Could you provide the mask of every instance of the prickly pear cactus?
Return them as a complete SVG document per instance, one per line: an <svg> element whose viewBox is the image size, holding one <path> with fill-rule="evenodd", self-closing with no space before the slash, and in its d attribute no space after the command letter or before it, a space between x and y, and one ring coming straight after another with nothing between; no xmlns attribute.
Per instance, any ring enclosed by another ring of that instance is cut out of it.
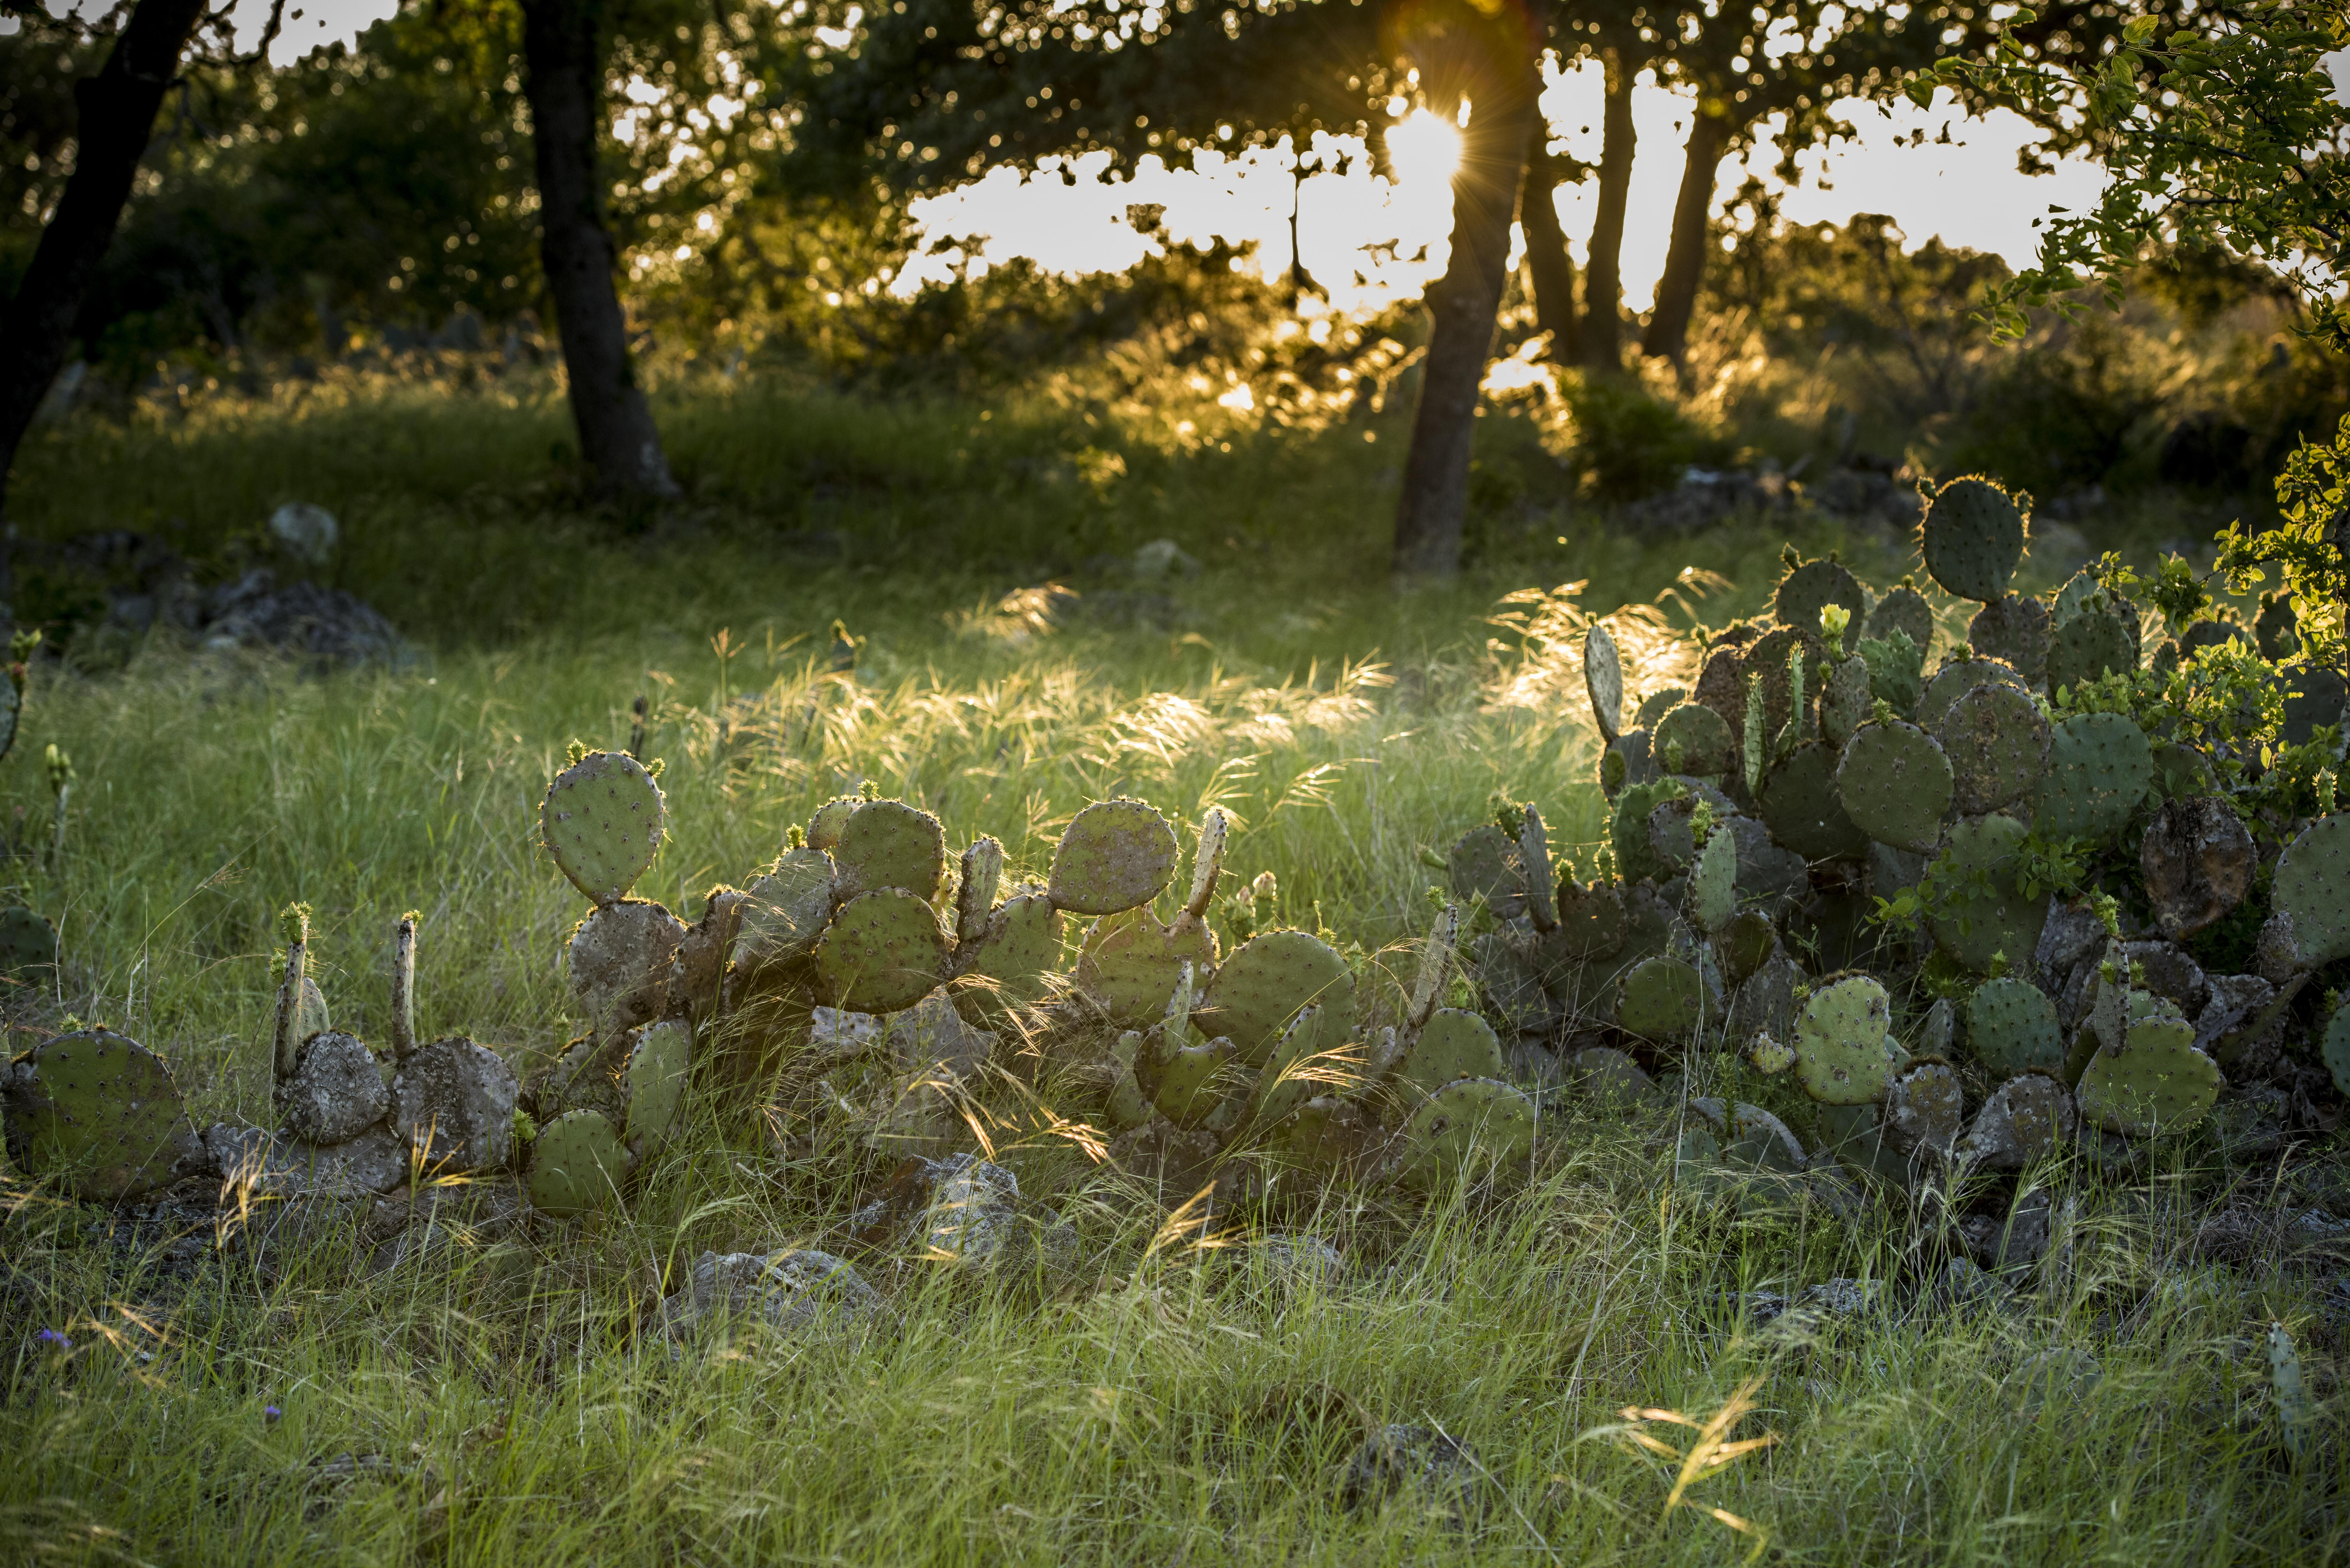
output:
<svg viewBox="0 0 2350 1568"><path fill-rule="evenodd" d="M1396 1176L1402 1184L1424 1190L1435 1189L1456 1178L1470 1179L1490 1168L1506 1169L1525 1161L1534 1147L1537 1114L1533 1101L1514 1086L1493 1079L1464 1078L1440 1088L1413 1113L1402 1129Z"/></svg>
<svg viewBox="0 0 2350 1568"><path fill-rule="evenodd" d="M2034 827L2046 838L2085 838L2102 844L2117 839L2145 799L2153 780L2153 754L2143 730L2125 714L2103 712L2074 715L2054 728L2047 765L2034 796Z"/></svg>
<svg viewBox="0 0 2350 1568"><path fill-rule="evenodd" d="M577 1216L615 1205L630 1168L630 1161L611 1123L598 1111L585 1108L567 1111L540 1129L532 1146L528 1191L534 1208L558 1218Z"/></svg>
<svg viewBox="0 0 2350 1568"><path fill-rule="evenodd" d="M1642 960L1617 981L1617 1019L1618 1026L1635 1036L1661 1042L1683 1039L1701 1022L1704 1000L1704 981L1695 967L1676 958L1659 955Z"/></svg>
<svg viewBox="0 0 2350 1568"><path fill-rule="evenodd" d="M2210 927L2243 902L2260 857L2250 833L2224 798L2202 793L2185 793L2164 786L2167 801L2141 838L2140 868L2148 900L2165 938L2180 942Z"/></svg>
<svg viewBox="0 0 2350 1568"><path fill-rule="evenodd" d="M2051 639L2047 661L2047 685L2052 693L2072 689L2112 672L2133 672L2137 667L2136 642L2130 628L2116 614L2091 609L2059 623Z"/></svg>
<svg viewBox="0 0 2350 1568"><path fill-rule="evenodd" d="M2020 508L2001 486L1979 475L1955 479L1942 486L1928 507L1922 527L1921 547L1928 571L1943 588L1958 597L1988 602L2002 596L2024 549L2024 524Z"/></svg>
<svg viewBox="0 0 2350 1568"><path fill-rule="evenodd" d="M957 953L958 976L955 1001L959 1010L984 1027L996 1027L1015 1010L1036 1006L1048 996L1064 943L1062 917L1047 895L1036 889L1015 895L990 911L983 935ZM1213 956L1211 936L1206 950L1210 962Z"/></svg>
<svg viewBox="0 0 2350 1568"><path fill-rule="evenodd" d="M819 807L811 816L806 831L806 843L808 847L828 852L838 846L849 820L865 801L861 795L837 796Z"/></svg>
<svg viewBox="0 0 2350 1568"><path fill-rule="evenodd" d="M2272 898L2274 910L2291 919L2293 938L2304 966L2315 969L2350 955L2350 813L2339 813L2314 822L2278 857Z"/></svg>
<svg viewBox="0 0 2350 1568"><path fill-rule="evenodd" d="M1524 914L1527 893L1525 870L1517 841L1490 822L1471 829L1453 844L1447 855L1448 880L1453 895L1466 904L1482 899L1499 920L1515 919Z"/></svg>
<svg viewBox="0 0 2350 1568"><path fill-rule="evenodd" d="M936 898L943 875L946 859L943 827L937 817L897 799L877 799L859 803L847 818L830 854L836 867L836 898L843 903L863 892L899 888L926 901Z"/></svg>
<svg viewBox="0 0 2350 1568"><path fill-rule="evenodd" d="M1900 1071L1889 1081L1884 1101L1882 1124L1898 1148L1905 1152L1928 1151L1947 1157L1953 1149L1963 1125L1964 1093L1957 1073L1945 1063L1925 1062Z"/></svg>
<svg viewBox="0 0 2350 1568"><path fill-rule="evenodd" d="M1844 749L1836 774L1839 795L1847 816L1870 838L1902 849L1921 850L1934 846L1953 795L1953 774L1940 746L1921 728L1897 720L1861 726Z"/></svg>
<svg viewBox="0 0 2350 1568"><path fill-rule="evenodd" d="M2346 1000L2335 1009L2322 1038L2321 1055L2339 1092L2350 1096L2350 1000Z"/></svg>
<svg viewBox="0 0 2350 1568"><path fill-rule="evenodd" d="M1763 820L1779 843L1809 861L1856 858L1866 852L1869 840L1846 812L1837 789L1837 752L1825 743L1810 742L1797 747L1765 775L1759 803Z"/></svg>
<svg viewBox="0 0 2350 1568"><path fill-rule="evenodd" d="M667 909L656 902L629 898L601 904L575 928L566 951L571 989L588 1012L591 1028L599 1034L623 1030L663 1013L678 975L678 958L687 929Z"/></svg>
<svg viewBox="0 0 2350 1568"><path fill-rule="evenodd" d="M2225 1083L2216 1063L2194 1046L2194 1028L2181 1020L2151 1016L2129 1025L2121 1049L2100 1048L2083 1074L2076 1093L2082 1116L2110 1132L2138 1137L2185 1131L2207 1116Z"/></svg>
<svg viewBox="0 0 2350 1568"><path fill-rule="evenodd" d="M1302 1010L1278 1041L1258 1079L1247 1118L1254 1127L1270 1127L1295 1113L1311 1095L1315 1085L1311 1058L1345 1042L1323 1040L1324 1009L1312 1007Z"/></svg>
<svg viewBox="0 0 2350 1568"><path fill-rule="evenodd" d="M275 1086L275 1101L287 1136L304 1143L325 1146L344 1143L381 1120L390 1107L390 1092L375 1055L361 1041L347 1033L329 1031L313 1035L299 1050L295 1075Z"/></svg>
<svg viewBox="0 0 2350 1568"><path fill-rule="evenodd" d="M1713 933L1728 926L1737 911L1738 898L1737 879L1738 867L1737 838L1725 824L1711 833L1690 878L1688 898L1690 913L1700 929Z"/></svg>
<svg viewBox="0 0 2350 1568"><path fill-rule="evenodd" d="M1684 703L1667 713L1653 734L1652 747L1667 772L1698 777L1716 777L1729 771L1737 751L1729 725L1714 710L1694 703Z"/></svg>
<svg viewBox="0 0 2350 1568"><path fill-rule="evenodd" d="M1948 893L1929 912L1928 922L1938 945L1970 971L1988 974L1999 955L2019 964L2035 951L2047 912L2046 897L2025 897L2016 880L2018 855L2028 831L2013 817L1996 813L1959 822L1949 830L1928 871Z"/></svg>
<svg viewBox="0 0 2350 1568"><path fill-rule="evenodd" d="M30 908L13 906L0 911L0 971L23 981L38 984L43 978L37 971L55 971L59 950L55 928L47 919ZM0 691L6 691L5 682L0 682Z"/></svg>
<svg viewBox="0 0 2350 1568"><path fill-rule="evenodd" d="M2073 1140L2078 1121L2073 1096L2060 1078L2039 1072L2014 1076L1995 1089L1977 1113L1960 1151L1966 1158L1993 1170L2020 1170L2039 1160L2061 1153Z"/></svg>
<svg viewBox="0 0 2350 1568"><path fill-rule="evenodd" d="M788 849L745 888L731 958L738 970L746 979L774 966L811 953L829 923L836 900L836 869L830 854L821 849L803 846Z"/></svg>
<svg viewBox="0 0 2350 1568"><path fill-rule="evenodd" d="M817 947L816 956L817 991L828 1003L852 1011L875 1013L895 1012L913 1005L946 978L948 951L937 915L927 901L908 891L891 888L865 893L843 905Z"/></svg>
<svg viewBox="0 0 2350 1568"><path fill-rule="evenodd" d="M1842 746L1868 718L1874 704L1870 669L1865 657L1855 655L1832 666L1821 701L1820 722L1823 737L1831 745Z"/></svg>
<svg viewBox="0 0 2350 1568"><path fill-rule="evenodd" d="M566 877L598 905L619 900L652 863L665 833L665 807L661 790L642 765L624 753L592 752L557 774L547 791L541 806L542 840Z"/></svg>
<svg viewBox="0 0 2350 1568"><path fill-rule="evenodd" d="M692 1037L690 1026L683 1020L667 1020L635 1030L622 1072L627 1105L624 1138L641 1156L666 1138L681 1106L691 1064Z"/></svg>
<svg viewBox="0 0 2350 1568"><path fill-rule="evenodd" d="M2018 672L2002 660L1980 658L1946 659L1927 683L1917 706L1916 722L1929 732L1938 731L1950 706L1963 694L1988 681L2010 685L2022 691L2026 687Z"/></svg>
<svg viewBox="0 0 2350 1568"><path fill-rule="evenodd" d="M1122 798L1091 805L1080 811L1064 832L1053 862L1049 892L1058 909L1095 916L1114 914L1149 903L1170 882L1176 867L1178 848L1174 831L1155 809L1141 801Z"/></svg>
<svg viewBox="0 0 2350 1568"><path fill-rule="evenodd" d="M102 1027L53 1037L16 1058L0 1077L0 1108L5 1108L5 1143L10 1158L19 1170L37 1178L57 1178L81 1199L108 1203L168 1185L184 1122L184 1107L165 1063L135 1042Z"/></svg>
<svg viewBox="0 0 2350 1568"><path fill-rule="evenodd" d="M1132 1026L1156 1018L1183 964L1190 963L1204 972L1217 959L1216 939L1205 926L1162 928L1147 909L1139 909L1097 919L1087 931L1076 967L1076 988L1100 1005L1113 1022Z"/></svg>
<svg viewBox="0 0 2350 1568"><path fill-rule="evenodd" d="M1820 626L1820 611L1830 603L1840 605L1850 613L1855 624L1865 624L1870 610L1869 595L1852 572L1831 558L1794 564L1779 584L1774 596L1773 615L1781 626L1815 632Z"/></svg>
<svg viewBox="0 0 2350 1568"><path fill-rule="evenodd" d="M1794 1042L1798 1081L1810 1098L1825 1105L1859 1105L1882 1099L1900 1058L1889 1037L1890 1002L1883 986L1872 977L1855 974L1818 989L1805 1002Z"/></svg>
<svg viewBox="0 0 2350 1568"><path fill-rule="evenodd" d="M1232 1040L1219 1037L1214 1040L1187 1044L1162 1039L1156 1053L1157 1085L1152 1100L1160 1113L1180 1126L1197 1127L1209 1120L1223 1102L1231 1085L1222 1079L1237 1051Z"/></svg>
<svg viewBox="0 0 2350 1568"><path fill-rule="evenodd" d="M390 1124L421 1162L428 1176L485 1169L505 1164L511 1152L519 1085L514 1072L496 1054L468 1039L452 1036L421 1046L400 1063L391 1085Z"/></svg>
<svg viewBox="0 0 2350 1568"><path fill-rule="evenodd" d="M2032 794L2046 770L2052 742L2052 726L2030 695L2001 682L1981 684L1960 697L1946 712L1939 731L1940 744L1953 770L1955 807L1960 814L1973 815L2005 807Z"/></svg>
<svg viewBox="0 0 2350 1568"><path fill-rule="evenodd" d="M2036 597L2009 594L1985 605L1970 624L1968 644L1985 656L2010 663L2028 684L2037 687L2044 683L2052 633L2051 616L2045 604Z"/></svg>
<svg viewBox="0 0 2350 1568"><path fill-rule="evenodd" d="M1888 641L1892 633L1899 632L1920 655L1929 649L1933 638L1934 621L1931 607L1921 593L1906 580L1878 600L1866 620L1862 640Z"/></svg>
<svg viewBox="0 0 2350 1568"><path fill-rule="evenodd" d="M2021 979L2004 977L1988 981L1976 989L1969 1004L1968 1039L1976 1055L1996 1078L2005 1079L2025 1072L2061 1072L2067 1055L2054 1003L2037 987Z"/></svg>
<svg viewBox="0 0 2350 1568"><path fill-rule="evenodd" d="M1620 657L1616 643L1604 626L1594 625L1586 635L1582 657L1586 690L1603 743L1613 743L1620 734L1624 695Z"/></svg>
<svg viewBox="0 0 2350 1568"><path fill-rule="evenodd" d="M1204 999L1202 1027L1233 1040L1244 1065L1262 1066L1279 1034L1301 1008L1314 1004L1325 1009L1326 1028L1351 1031L1354 1013L1356 982L1343 958L1311 933L1298 929L1262 933L1238 947L1216 971Z"/></svg>
<svg viewBox="0 0 2350 1568"><path fill-rule="evenodd" d="M1424 1094L1432 1094L1450 1082L1467 1077L1501 1078L1505 1075L1500 1044L1492 1027L1478 1014L1443 1008L1433 1012L1419 1035L1403 1054L1395 1069L1396 1078L1412 1085Z"/></svg>
<svg viewBox="0 0 2350 1568"><path fill-rule="evenodd" d="M2289 1456L2297 1462L2306 1459L2314 1442L2317 1415L2315 1402L2306 1386L2301 1361L2293 1336L2282 1322L2272 1321L2267 1336L2267 1354L2281 1438Z"/></svg>

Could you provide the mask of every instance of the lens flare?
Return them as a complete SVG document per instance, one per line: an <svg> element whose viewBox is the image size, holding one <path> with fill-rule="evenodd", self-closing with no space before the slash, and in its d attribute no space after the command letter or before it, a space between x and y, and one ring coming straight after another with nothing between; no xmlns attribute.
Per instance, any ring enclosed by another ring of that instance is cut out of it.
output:
<svg viewBox="0 0 2350 1568"><path fill-rule="evenodd" d="M1449 184L1461 160L1462 140L1461 130L1451 120L1424 109L1417 109L1387 131L1387 151L1399 188L1418 194L1443 191Z"/></svg>

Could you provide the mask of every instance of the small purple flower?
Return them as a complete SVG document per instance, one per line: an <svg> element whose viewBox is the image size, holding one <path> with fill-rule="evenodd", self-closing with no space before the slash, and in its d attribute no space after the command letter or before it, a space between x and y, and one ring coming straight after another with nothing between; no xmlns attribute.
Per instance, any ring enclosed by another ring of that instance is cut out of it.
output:
<svg viewBox="0 0 2350 1568"><path fill-rule="evenodd" d="M283 1413L279 1407L273 1404L265 1407L265 1417L266 1421L274 1424L281 1418Z"/></svg>
<svg viewBox="0 0 2350 1568"><path fill-rule="evenodd" d="M36 1333L36 1340L46 1346L62 1352L71 1350L71 1340L68 1335L57 1330L45 1328Z"/></svg>

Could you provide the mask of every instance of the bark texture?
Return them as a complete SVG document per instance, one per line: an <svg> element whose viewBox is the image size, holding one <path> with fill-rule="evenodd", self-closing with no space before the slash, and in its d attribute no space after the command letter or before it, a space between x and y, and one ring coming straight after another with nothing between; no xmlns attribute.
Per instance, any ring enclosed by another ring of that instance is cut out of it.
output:
<svg viewBox="0 0 2350 1568"><path fill-rule="evenodd" d="M1676 205L1667 260L1642 344L1643 353L1681 362L1686 349L1688 330L1708 259L1710 218L1718 170L1733 129L1726 119L1700 111L1695 116L1686 146L1685 166Z"/></svg>
<svg viewBox="0 0 2350 1568"><path fill-rule="evenodd" d="M524 7L527 94L532 109L536 176L541 199L542 263L554 304L580 450L600 489L609 493L658 498L679 494L641 388L635 381L628 348L626 321L614 283L616 254L602 217L596 149L600 130L604 7L602 0L525 0Z"/></svg>
<svg viewBox="0 0 2350 1568"><path fill-rule="evenodd" d="M1556 212L1554 194L1561 182L1562 161L1547 151L1540 127L1533 131L1520 214L1527 248L1526 262L1539 328L1552 335L1548 358L1561 364L1579 364L1583 358L1575 291L1576 269Z"/></svg>
<svg viewBox="0 0 2350 1568"><path fill-rule="evenodd" d="M87 290L114 236L164 95L179 73L181 57L204 9L203 0L140 0L97 74L76 83L77 145L75 166L19 286L0 317L0 601L14 597L5 522L7 476L16 452L68 350L74 324Z"/></svg>
<svg viewBox="0 0 2350 1568"><path fill-rule="evenodd" d="M1618 369L1623 362L1620 256L1637 136L1632 112L1633 64L1621 49L1610 49L1606 56L1606 93L1597 205L1585 279L1586 305L1581 332L1586 363L1603 369Z"/></svg>

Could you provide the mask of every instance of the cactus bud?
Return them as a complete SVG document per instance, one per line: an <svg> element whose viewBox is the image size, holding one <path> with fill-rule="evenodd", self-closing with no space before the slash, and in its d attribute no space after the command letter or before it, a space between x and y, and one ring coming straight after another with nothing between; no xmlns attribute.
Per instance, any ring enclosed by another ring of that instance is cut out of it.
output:
<svg viewBox="0 0 2350 1568"><path fill-rule="evenodd" d="M805 847L806 843L806 831L801 825L794 824L786 827L785 840L787 848L796 850Z"/></svg>
<svg viewBox="0 0 2350 1568"><path fill-rule="evenodd" d="M862 800L869 802L879 798L878 784L869 778L862 780L859 786L859 795Z"/></svg>
<svg viewBox="0 0 2350 1568"><path fill-rule="evenodd" d="M647 777L656 780L662 775L665 766L665 759L657 757L643 764Z"/></svg>
<svg viewBox="0 0 2350 1568"><path fill-rule="evenodd" d="M575 765L584 759L588 749L582 741L576 738L567 742L566 753L568 764Z"/></svg>
<svg viewBox="0 0 2350 1568"><path fill-rule="evenodd" d="M1843 656L1843 639L1851 621L1851 610L1840 604L1832 602L1823 607L1820 616L1822 636L1831 659L1841 659Z"/></svg>

